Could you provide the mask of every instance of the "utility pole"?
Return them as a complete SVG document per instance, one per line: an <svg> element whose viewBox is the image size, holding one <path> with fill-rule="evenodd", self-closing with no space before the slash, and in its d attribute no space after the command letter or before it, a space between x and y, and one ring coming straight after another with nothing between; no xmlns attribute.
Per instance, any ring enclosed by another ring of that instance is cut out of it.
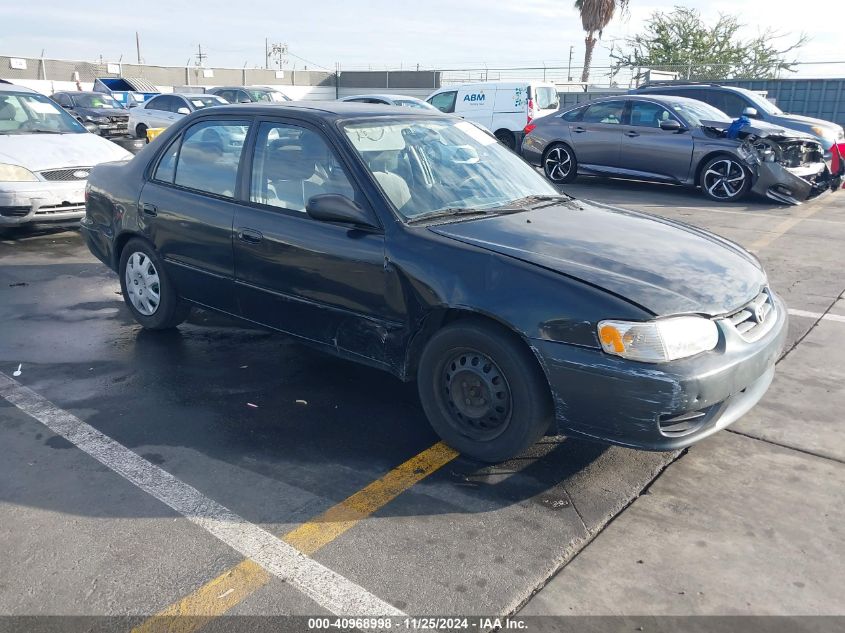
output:
<svg viewBox="0 0 845 633"><path fill-rule="evenodd" d="M570 82L572 82L571 67L573 53L574 49L574 48L573 44L572 46L571 44L569 54L568 71L567 75L569 83Z"/></svg>
<svg viewBox="0 0 845 633"><path fill-rule="evenodd" d="M136 30L135 36L136 34L136 42L137 64L141 66L142 60L141 61L140 45L139 34Z"/></svg>
<svg viewBox="0 0 845 633"><path fill-rule="evenodd" d="M268 38L265 38L265 69L269 70L269 59L270 55L269 50L269 42Z"/></svg>
<svg viewBox="0 0 845 633"><path fill-rule="evenodd" d="M203 66L203 63L208 56L202 52L201 44L198 44L198 52L196 56L196 65L199 67Z"/></svg>
<svg viewBox="0 0 845 633"><path fill-rule="evenodd" d="M270 47L266 59L275 58L279 70L283 70L283 66L287 64L288 45L285 43L273 43Z"/></svg>

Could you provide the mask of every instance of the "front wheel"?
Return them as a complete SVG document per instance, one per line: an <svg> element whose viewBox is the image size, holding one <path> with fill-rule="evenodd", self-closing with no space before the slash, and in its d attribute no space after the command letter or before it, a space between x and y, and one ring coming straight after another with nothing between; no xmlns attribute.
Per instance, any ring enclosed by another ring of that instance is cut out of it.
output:
<svg viewBox="0 0 845 633"><path fill-rule="evenodd" d="M423 352L418 369L418 387L423 408L433 428L446 443L465 455L487 462L497 462L516 456L540 439L548 429L553 417L553 409L547 381L532 355L512 334L486 323L473 320L460 321L445 327L434 335Z"/></svg>
<svg viewBox="0 0 845 633"><path fill-rule="evenodd" d="M703 192L710 199L723 202L733 202L742 198L747 192L751 185L751 177L749 172L736 158L726 155L721 155L708 160L701 170L700 185Z"/></svg>
<svg viewBox="0 0 845 633"><path fill-rule="evenodd" d="M119 272L123 297L135 320L146 329L159 330L176 327L187 318L190 307L179 299L156 252L148 242L135 238L128 241L121 254Z"/></svg>
<svg viewBox="0 0 845 633"><path fill-rule="evenodd" d="M563 143L558 143L551 146L545 153L543 157L543 167L546 177L555 184L564 184L573 181L577 174L577 160L571 148L567 145Z"/></svg>
<svg viewBox="0 0 845 633"><path fill-rule="evenodd" d="M138 124L136 127L136 134L137 138L141 139L147 142L147 131L148 129L146 125L142 124Z"/></svg>

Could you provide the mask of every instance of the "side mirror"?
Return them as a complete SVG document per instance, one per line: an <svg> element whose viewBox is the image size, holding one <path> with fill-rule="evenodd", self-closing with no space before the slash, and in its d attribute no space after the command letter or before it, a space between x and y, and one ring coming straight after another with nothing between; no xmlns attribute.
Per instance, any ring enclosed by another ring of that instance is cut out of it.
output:
<svg viewBox="0 0 845 633"><path fill-rule="evenodd" d="M308 216L318 221L351 224L357 227L375 229L379 227L372 215L348 197L338 194L320 194L312 197L307 201L306 210Z"/></svg>
<svg viewBox="0 0 845 633"><path fill-rule="evenodd" d="M69 104L60 104L62 108L66 109L70 109L73 107Z"/></svg>
<svg viewBox="0 0 845 633"><path fill-rule="evenodd" d="M743 109L742 114L747 117L751 118L755 118L759 117L757 109L752 107L747 107Z"/></svg>
<svg viewBox="0 0 845 633"><path fill-rule="evenodd" d="M683 129L681 125L677 120L673 119L667 119L661 121L659 125L660 129L666 131L678 132Z"/></svg>
<svg viewBox="0 0 845 633"><path fill-rule="evenodd" d="M237 103L252 103L251 99L248 97L243 97L239 99L238 99Z"/></svg>
<svg viewBox="0 0 845 633"><path fill-rule="evenodd" d="M181 107L177 109L177 113L183 115L187 115L191 113L190 109L186 107Z"/></svg>
<svg viewBox="0 0 845 633"><path fill-rule="evenodd" d="M99 129L97 125L93 123L89 122L83 124L87 131L91 133L98 134L99 134Z"/></svg>

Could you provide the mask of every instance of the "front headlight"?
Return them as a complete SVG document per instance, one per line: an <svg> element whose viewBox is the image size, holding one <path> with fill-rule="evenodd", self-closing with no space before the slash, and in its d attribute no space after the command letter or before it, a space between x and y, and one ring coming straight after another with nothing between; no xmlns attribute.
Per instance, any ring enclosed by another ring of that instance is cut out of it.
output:
<svg viewBox="0 0 845 633"><path fill-rule="evenodd" d="M85 118L87 121L100 124L109 122L109 118L102 116L86 116Z"/></svg>
<svg viewBox="0 0 845 633"><path fill-rule="evenodd" d="M598 327L599 340L605 352L632 360L647 362L664 362L692 356L715 348L719 338L718 328L714 322L705 318L694 316L681 316L645 322L633 322L608 320L599 322Z"/></svg>
<svg viewBox="0 0 845 633"><path fill-rule="evenodd" d="M12 164L4 164L0 163L0 181L11 182L33 182L38 180L34 173L27 169L21 166Z"/></svg>
<svg viewBox="0 0 845 633"><path fill-rule="evenodd" d="M823 139L827 140L836 141L836 133L833 129L826 128L819 126L811 126L811 131L817 136Z"/></svg>

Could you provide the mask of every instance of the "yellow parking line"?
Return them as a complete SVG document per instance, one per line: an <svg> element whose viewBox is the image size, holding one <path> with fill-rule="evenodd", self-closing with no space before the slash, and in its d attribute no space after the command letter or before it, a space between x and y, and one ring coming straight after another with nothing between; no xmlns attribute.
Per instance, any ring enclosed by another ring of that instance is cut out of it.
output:
<svg viewBox="0 0 845 633"><path fill-rule="evenodd" d="M748 247L748 250L757 252L764 248L780 237L785 233L804 220L809 218L820 210L821 206L816 205L800 208L794 213L792 217L787 218L778 224L770 231L765 233Z"/></svg>
<svg viewBox="0 0 845 633"><path fill-rule="evenodd" d="M440 441L429 448L395 468L382 477L321 514L284 535L281 539L309 556L391 501L403 492L457 457L458 453ZM132 633L193 633L241 602L269 581L271 576L257 564L247 559L236 565L150 618L134 629Z"/></svg>

